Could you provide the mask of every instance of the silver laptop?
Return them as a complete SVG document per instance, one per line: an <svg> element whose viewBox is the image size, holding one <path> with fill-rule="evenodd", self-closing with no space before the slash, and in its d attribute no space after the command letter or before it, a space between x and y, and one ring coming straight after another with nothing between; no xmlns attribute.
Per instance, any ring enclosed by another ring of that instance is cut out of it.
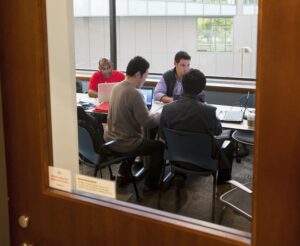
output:
<svg viewBox="0 0 300 246"><path fill-rule="evenodd" d="M244 109L240 111L233 110L229 110L224 112L223 113L218 115L218 116L222 122L235 123L239 123L243 122L244 116L246 111L249 98L249 91L248 93L244 107Z"/></svg>
<svg viewBox="0 0 300 246"><path fill-rule="evenodd" d="M117 83L99 83L98 86L98 98L99 102L108 102L110 101L110 97L113 89L116 84L119 84Z"/></svg>

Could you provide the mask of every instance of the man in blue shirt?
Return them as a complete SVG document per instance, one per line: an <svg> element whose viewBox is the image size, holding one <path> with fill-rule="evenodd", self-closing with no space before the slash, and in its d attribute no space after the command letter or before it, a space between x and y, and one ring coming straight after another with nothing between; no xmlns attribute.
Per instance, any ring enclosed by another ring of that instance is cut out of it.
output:
<svg viewBox="0 0 300 246"><path fill-rule="evenodd" d="M182 83L182 79L185 74L189 71L191 58L187 52L183 51L180 51L176 53L174 60L174 68L164 73L161 79L157 84L154 91L154 100L159 101L166 103L172 102L173 100L177 100L183 92ZM198 94L197 96L200 101L205 102L205 95L203 91Z"/></svg>

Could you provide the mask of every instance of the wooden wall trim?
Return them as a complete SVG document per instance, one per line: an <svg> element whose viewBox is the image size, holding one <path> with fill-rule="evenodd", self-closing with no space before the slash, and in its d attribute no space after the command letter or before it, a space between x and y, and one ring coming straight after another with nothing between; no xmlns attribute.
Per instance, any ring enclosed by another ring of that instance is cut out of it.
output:
<svg viewBox="0 0 300 246"><path fill-rule="evenodd" d="M299 102L300 88L299 78L300 58L300 1L288 0L279 0L275 1L259 1L258 48L256 110L254 169L254 180L253 211L254 215L253 226L253 245L299 245L300 221L300 215L299 211L300 199L299 189L300 185L300 160L299 156L300 118Z"/></svg>

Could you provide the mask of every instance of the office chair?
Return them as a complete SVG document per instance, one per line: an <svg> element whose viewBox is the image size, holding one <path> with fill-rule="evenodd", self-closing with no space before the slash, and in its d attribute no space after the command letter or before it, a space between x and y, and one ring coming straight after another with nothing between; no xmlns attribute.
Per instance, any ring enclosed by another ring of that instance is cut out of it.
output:
<svg viewBox="0 0 300 246"><path fill-rule="evenodd" d="M83 81L77 80L76 81L76 93L83 93L82 82Z"/></svg>
<svg viewBox="0 0 300 246"><path fill-rule="evenodd" d="M249 94L248 103L247 100L248 94L245 94L241 96L239 100L240 107L245 107L246 101L247 103L247 108L255 108L255 102L256 98L255 94Z"/></svg>
<svg viewBox="0 0 300 246"><path fill-rule="evenodd" d="M166 141L166 145L164 159L169 160L172 170L177 171L183 173L187 173L198 174L201 176L213 176L212 208L212 221L214 221L215 195L216 197L216 179L218 164L217 160L213 159L212 156L214 145L213 137L209 134L205 133L197 133L180 131L164 128L164 132Z"/></svg>
<svg viewBox="0 0 300 246"><path fill-rule="evenodd" d="M232 138L236 141L235 148L235 157L237 162L239 163L241 162L241 158L246 156L249 154L249 150L247 149L247 145L253 145L254 143L254 132L251 131L235 130L232 135ZM248 95L246 94L241 96L239 101L240 107L245 107L246 102L247 104L247 108L255 108L255 94L249 94L249 98L247 100Z"/></svg>
<svg viewBox="0 0 300 246"><path fill-rule="evenodd" d="M134 187L137 199L139 199L139 196L134 176L133 175L131 169L132 164L135 160L135 156L121 155L117 154L116 152L112 151L110 147L117 141L115 140L105 142L103 138L103 128L101 124L94 122L97 126L97 128L93 127L93 124L91 124L92 119L87 115L83 116L89 118L89 122L81 119L78 120L78 134L79 152L79 156L83 163L94 167L94 174L95 178L99 169L102 178L101 169L108 167L110 174L110 179L113 180L116 178L112 175L111 166L112 164L116 164L122 162L124 163L127 169L128 174L130 177ZM80 114L85 114L85 112L81 112ZM81 111L82 108L77 111Z"/></svg>
<svg viewBox="0 0 300 246"><path fill-rule="evenodd" d="M238 213L245 217L251 221L252 219L252 206L251 208L252 201L251 203L252 197L252 182L251 182L244 184L244 185L234 180L232 180L226 181L234 186L235 187L221 195L219 199L221 203L225 204L225 206L229 207ZM224 208L221 214L219 224L222 221L224 213Z"/></svg>

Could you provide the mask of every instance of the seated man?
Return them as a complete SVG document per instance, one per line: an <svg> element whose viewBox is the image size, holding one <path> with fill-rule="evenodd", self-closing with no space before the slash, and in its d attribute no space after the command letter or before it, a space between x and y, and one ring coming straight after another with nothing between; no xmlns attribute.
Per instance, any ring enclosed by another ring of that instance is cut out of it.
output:
<svg viewBox="0 0 300 246"><path fill-rule="evenodd" d="M198 100L197 96L205 87L206 83L206 79L203 73L196 69L192 69L183 76L182 84L184 92L180 99L164 106L161 114L160 127L162 137L164 138L163 128L192 132L204 132L211 133L215 135L220 135L222 132L222 126L220 121L216 115L216 108L210 105L203 103ZM226 148L221 150L218 154L219 162L218 185L223 183L231 178L231 166L232 166L234 147L232 142ZM221 142L217 145L221 146Z"/></svg>
<svg viewBox="0 0 300 246"><path fill-rule="evenodd" d="M144 102L143 97L137 89L143 85L148 74L149 64L144 58L137 56L132 59L128 64L126 71L126 79L114 87L111 97L110 105L108 115L108 128L105 134L105 140L108 141L114 139L118 140L112 147L113 150L117 152L137 156L150 156L150 162L149 167L145 181L144 191L158 190L159 186L159 183L164 161L163 159L164 145L161 141L149 140L143 138L142 127L149 128L157 127L159 123L160 113L151 114ZM127 174L126 169L122 163L119 170L119 178Z"/></svg>
<svg viewBox="0 0 300 246"><path fill-rule="evenodd" d="M110 83L123 81L125 79L125 75L117 70L113 70L113 65L111 61L106 58L103 58L99 60L99 70L94 73L91 78L90 81L88 89L88 93L89 97L94 97L94 98L98 97L98 84L101 83Z"/></svg>
<svg viewBox="0 0 300 246"><path fill-rule="evenodd" d="M178 51L175 56L174 61L175 68L172 69L164 73L162 78L157 84L154 91L154 100L159 101L166 103L172 102L173 100L177 100L183 92L182 83L182 79L184 75L189 71L191 58L187 52L183 51ZM203 90L197 96L200 101L205 102L205 94Z"/></svg>

